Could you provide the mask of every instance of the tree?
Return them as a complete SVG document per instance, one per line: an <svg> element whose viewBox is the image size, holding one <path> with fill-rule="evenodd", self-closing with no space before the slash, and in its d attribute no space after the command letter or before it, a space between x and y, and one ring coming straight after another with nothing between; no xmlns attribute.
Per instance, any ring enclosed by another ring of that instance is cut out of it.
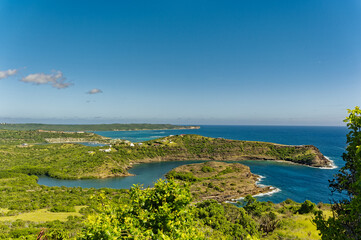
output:
<svg viewBox="0 0 361 240"><path fill-rule="evenodd" d="M211 227L214 231L212 235L216 235L217 231L225 236L211 236L217 239L257 239L260 237L260 233L258 230L259 227L255 220L254 220L249 216L244 208L235 206L235 205L228 203L223 203L221 204L214 200L206 200L196 204L195 209L195 217L201 221L205 225ZM209 235L207 239L211 238Z"/></svg>
<svg viewBox="0 0 361 240"><path fill-rule="evenodd" d="M130 203L116 206L109 203L104 196L101 196L102 206L100 209L100 214L89 217L86 223L86 227L83 231L80 239L104 240L117 239L204 239L202 232L196 228L196 224L193 219L193 215L191 210L187 206L191 201L191 195L188 189L171 180L167 181L159 179L153 188L142 189L138 184L130 189Z"/></svg>
<svg viewBox="0 0 361 240"><path fill-rule="evenodd" d="M330 181L330 185L332 192L336 191L347 195L347 198L335 203L332 205L333 217L326 219L321 212L318 212L314 221L321 232L322 239L361 239L361 109L356 106L354 110L348 109L349 116L343 121L348 123L347 124L349 131L347 135L347 143L348 145L345 152L342 157L345 162L345 166L341 168L332 181Z"/></svg>

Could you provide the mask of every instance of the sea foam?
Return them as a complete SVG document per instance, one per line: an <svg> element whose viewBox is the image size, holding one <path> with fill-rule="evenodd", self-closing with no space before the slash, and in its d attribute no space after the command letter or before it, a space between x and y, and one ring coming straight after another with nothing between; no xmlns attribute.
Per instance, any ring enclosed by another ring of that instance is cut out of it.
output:
<svg viewBox="0 0 361 240"><path fill-rule="evenodd" d="M282 191L280 188L277 188L272 186L268 186L260 183L266 177L261 175L258 175L258 179L255 184L260 187L270 187L271 191L265 193L261 193L254 195L252 195L252 197L256 197L269 196L274 194L275 193ZM231 200L234 202L236 202L244 199L244 197L239 197L241 198L233 199Z"/></svg>
<svg viewBox="0 0 361 240"><path fill-rule="evenodd" d="M339 167L333 163L335 162L328 157L326 155L325 158L329 160L331 163L331 165L326 167L318 167L321 169L335 169Z"/></svg>

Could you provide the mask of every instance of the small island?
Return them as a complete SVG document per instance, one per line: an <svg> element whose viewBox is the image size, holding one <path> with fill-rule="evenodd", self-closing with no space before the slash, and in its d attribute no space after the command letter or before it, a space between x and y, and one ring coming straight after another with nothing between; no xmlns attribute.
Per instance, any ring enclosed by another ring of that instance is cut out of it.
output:
<svg viewBox="0 0 361 240"><path fill-rule="evenodd" d="M190 191L192 194L195 202L212 199L219 202L234 201L248 195L253 195L269 193L275 190L275 187L267 186L262 187L257 185L257 181L259 181L260 176L256 175L251 172L249 167L239 163L231 163L211 161L209 162L199 163L180 166L169 172L166 176L169 180L171 178L177 181L190 184Z"/></svg>

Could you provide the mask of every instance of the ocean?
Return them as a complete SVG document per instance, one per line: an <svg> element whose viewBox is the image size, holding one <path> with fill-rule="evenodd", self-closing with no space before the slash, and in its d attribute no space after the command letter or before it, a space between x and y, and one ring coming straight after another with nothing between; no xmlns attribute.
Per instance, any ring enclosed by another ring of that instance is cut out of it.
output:
<svg viewBox="0 0 361 240"><path fill-rule="evenodd" d="M201 126L201 129L179 130L124 131L94 132L106 137L126 139L135 142L139 142L171 135L186 134L196 134L209 137L220 137L229 139L240 140L262 141L269 142L292 145L313 145L319 148L324 155L334 162L336 167L333 169L322 169L280 162L268 161L239 161L250 167L252 172L261 176L259 184L264 185L269 185L275 187L275 191L271 194L256 197L261 201L271 201L277 203L285 200L288 198L298 202L309 200L316 203L320 202L329 203L333 200L339 200L342 196L339 194L332 195L328 185L333 176L344 163L341 156L346 147L346 135L348 131L346 127L329 127L273 126ZM128 188L137 183L147 186L152 186L153 182L162 177L173 168L191 162L161 162L163 163L140 164L129 171L137 176L107 179L71 180L62 180L43 177L39 177L39 184L51 186L71 186L92 187L99 188L103 187L118 188Z"/></svg>

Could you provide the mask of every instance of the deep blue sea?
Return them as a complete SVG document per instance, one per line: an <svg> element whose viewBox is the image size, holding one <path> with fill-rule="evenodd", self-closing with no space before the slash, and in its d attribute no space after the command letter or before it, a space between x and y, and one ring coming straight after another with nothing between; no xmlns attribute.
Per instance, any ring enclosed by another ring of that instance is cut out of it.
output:
<svg viewBox="0 0 361 240"><path fill-rule="evenodd" d="M257 198L262 201L267 201L280 202L290 198L298 202L302 202L307 199L316 202L323 202L328 203L333 199L338 200L341 195L331 195L328 182L344 163L341 156L345 149L347 128L345 127L316 127L282 126L201 126L201 129L185 130L164 130L138 131L96 132L97 134L108 137L125 139L135 142L139 142L171 135L184 134L197 134L210 137L222 137L227 139L261 141L293 145L316 145L324 155L333 161L337 167L336 169L322 169L279 162L267 161L242 161L240 162L250 167L253 173L263 176L260 184L272 186L280 190L271 195L261 196ZM164 174L177 166L190 163L189 161L183 162L169 162L142 164L135 166L129 171L137 176L105 179L75 180L61 180L44 177L39 177L39 184L51 186L70 186L92 187L99 188L103 187L116 188L128 188L137 183L143 184L146 186L152 186L153 182L160 178L164 177Z"/></svg>

